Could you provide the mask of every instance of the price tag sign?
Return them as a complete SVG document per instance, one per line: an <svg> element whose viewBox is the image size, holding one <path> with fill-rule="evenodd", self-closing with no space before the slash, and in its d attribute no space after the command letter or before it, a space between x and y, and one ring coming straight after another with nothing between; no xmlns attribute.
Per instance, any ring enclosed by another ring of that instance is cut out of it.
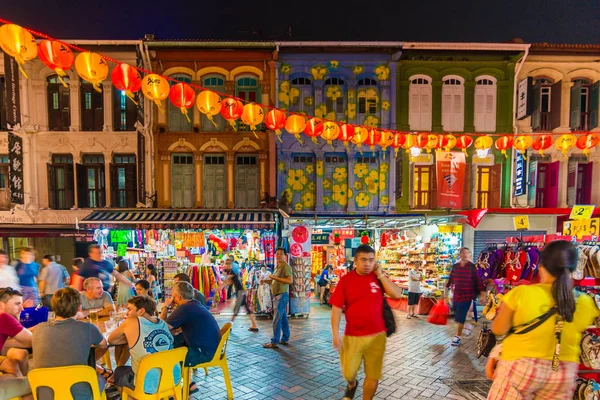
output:
<svg viewBox="0 0 600 400"><path fill-rule="evenodd" d="M573 207L569 217L569 219L574 220L590 220L595 209L595 205L575 205Z"/></svg>
<svg viewBox="0 0 600 400"><path fill-rule="evenodd" d="M514 216L513 219L515 230L529 230L530 226L528 216Z"/></svg>
<svg viewBox="0 0 600 400"><path fill-rule="evenodd" d="M563 234L569 236L575 236L580 239L583 236L598 236L600 232L600 218L592 218L594 219L580 220L575 220L565 221L563 225Z"/></svg>

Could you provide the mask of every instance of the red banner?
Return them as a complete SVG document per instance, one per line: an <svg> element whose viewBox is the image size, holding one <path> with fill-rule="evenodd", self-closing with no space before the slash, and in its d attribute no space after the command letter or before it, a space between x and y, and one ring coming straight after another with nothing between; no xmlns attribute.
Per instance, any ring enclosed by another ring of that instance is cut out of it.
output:
<svg viewBox="0 0 600 400"><path fill-rule="evenodd" d="M440 152L436 153L437 201L437 206L441 208L462 209L464 183L466 166L466 160L464 152Z"/></svg>

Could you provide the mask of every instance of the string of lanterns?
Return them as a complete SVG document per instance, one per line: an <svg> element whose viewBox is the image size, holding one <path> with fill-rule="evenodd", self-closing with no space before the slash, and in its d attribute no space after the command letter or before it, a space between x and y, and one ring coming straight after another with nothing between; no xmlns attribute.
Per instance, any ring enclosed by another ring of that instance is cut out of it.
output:
<svg viewBox="0 0 600 400"><path fill-rule="evenodd" d="M112 59L51 38L44 34L29 30L0 18L0 47L17 62L22 73L27 78L22 66L37 57L49 68L55 71L61 83L68 88L63 78L68 70L74 66L77 73L84 80L91 83L96 91L102 92L101 84L108 76L109 71L108 60L118 65L111 72L111 81L116 89L124 92L129 99L136 104L135 93L141 91L144 96L156 104L159 109L164 112L163 101L167 99L190 121L189 110L194 106L216 126L214 117L219 114L236 130L236 121L241 119L256 136L256 127L264 122L266 128L275 132L280 142L283 130L292 135L302 144L302 133L317 144L319 137L333 147L333 140L341 141L347 149L352 142L361 153L363 144L373 151L377 145L384 151L389 147L393 148L396 156L401 148L416 158L424 149L428 154L435 150L449 151L455 148L465 152L473 145L479 158L485 158L493 146L507 158L507 150L512 148L523 155L530 149L544 156L544 152L554 146L566 156L571 149L576 147L589 157L590 151L600 143L600 134L586 132L577 137L571 134L562 134L556 141L550 134L529 134L525 135L501 134L465 134L459 135L425 132L416 134L336 122L280 110L276 108L252 102L243 103L243 99L208 90L200 86L177 81ZM45 39L38 44L32 33ZM71 48L81 51L75 57ZM140 72L146 73L143 79ZM169 81L177 82L170 86ZM500 136L494 140L491 136ZM196 97L196 89L200 91Z"/></svg>

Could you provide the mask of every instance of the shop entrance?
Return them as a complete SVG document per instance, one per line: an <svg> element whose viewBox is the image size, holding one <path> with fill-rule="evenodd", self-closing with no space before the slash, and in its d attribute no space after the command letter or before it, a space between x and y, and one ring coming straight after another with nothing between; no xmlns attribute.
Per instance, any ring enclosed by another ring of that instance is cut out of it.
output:
<svg viewBox="0 0 600 400"><path fill-rule="evenodd" d="M236 155L235 198L235 208L254 208L258 207L259 200L258 185L259 187L258 176L258 161L256 155Z"/></svg>
<svg viewBox="0 0 600 400"><path fill-rule="evenodd" d="M204 157L203 176L203 186L204 208L226 208L226 187L227 181L225 159L225 155L207 155Z"/></svg>
<svg viewBox="0 0 600 400"><path fill-rule="evenodd" d="M172 194L173 200L171 205L175 208L190 208L194 206L195 197L194 194L194 169L193 154L172 154Z"/></svg>

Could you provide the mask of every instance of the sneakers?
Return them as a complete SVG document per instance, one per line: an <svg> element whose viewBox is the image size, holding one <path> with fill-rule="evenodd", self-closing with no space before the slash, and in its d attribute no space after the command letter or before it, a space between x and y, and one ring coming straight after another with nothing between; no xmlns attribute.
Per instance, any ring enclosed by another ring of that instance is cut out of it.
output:
<svg viewBox="0 0 600 400"><path fill-rule="evenodd" d="M349 385L347 387L344 395L343 400L353 400L357 389L359 385L359 381L357 380L356 379L354 387L350 388Z"/></svg>
<svg viewBox="0 0 600 400"><path fill-rule="evenodd" d="M474 328L472 324L468 323L467 322L464 326L463 333L464 331L465 336L469 337L471 335L473 328Z"/></svg>
<svg viewBox="0 0 600 400"><path fill-rule="evenodd" d="M461 345L461 338L457 336L455 336L451 343L451 345L456 347Z"/></svg>

